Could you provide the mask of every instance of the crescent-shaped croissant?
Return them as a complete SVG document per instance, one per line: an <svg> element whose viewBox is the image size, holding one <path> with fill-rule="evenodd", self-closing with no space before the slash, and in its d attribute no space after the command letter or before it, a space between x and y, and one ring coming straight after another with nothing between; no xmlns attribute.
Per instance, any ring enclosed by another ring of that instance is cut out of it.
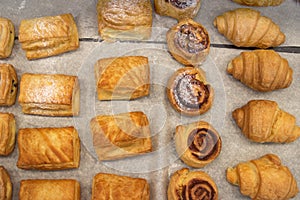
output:
<svg viewBox="0 0 300 200"><path fill-rule="evenodd" d="M235 2L243 5L252 6L275 6L279 5L283 2L285 1L283 0L232 0Z"/></svg>
<svg viewBox="0 0 300 200"><path fill-rule="evenodd" d="M222 34L236 46L241 47L251 47L266 48L279 46L281 44L285 41L285 35L281 31L278 25L273 22L270 18L260 15L260 12L252 9L246 8L240 8L230 11L226 12L219 16L214 19L214 25L218 30Z"/></svg>

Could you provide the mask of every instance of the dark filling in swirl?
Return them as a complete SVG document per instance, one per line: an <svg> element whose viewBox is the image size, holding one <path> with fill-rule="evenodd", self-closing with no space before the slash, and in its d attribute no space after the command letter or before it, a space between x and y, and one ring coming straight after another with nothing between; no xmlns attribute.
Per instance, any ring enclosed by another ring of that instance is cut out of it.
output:
<svg viewBox="0 0 300 200"><path fill-rule="evenodd" d="M170 2L171 4L179 9L184 9L190 7L194 7L196 5L197 1L198 0L165 0L166 2Z"/></svg>
<svg viewBox="0 0 300 200"><path fill-rule="evenodd" d="M212 186L207 181L203 180L196 179L192 179L188 184L187 186L185 185L183 186L182 191L181 198L178 199L187 200L214 200L215 198L216 192Z"/></svg>

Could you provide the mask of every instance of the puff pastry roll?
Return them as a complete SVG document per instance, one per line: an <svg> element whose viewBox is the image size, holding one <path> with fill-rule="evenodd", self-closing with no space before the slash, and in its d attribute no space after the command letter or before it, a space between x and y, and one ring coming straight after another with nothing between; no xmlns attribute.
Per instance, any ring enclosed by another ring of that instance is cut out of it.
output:
<svg viewBox="0 0 300 200"><path fill-rule="evenodd" d="M77 27L72 14L62 14L64 15L53 16L49 16L38 18L22 20L19 28L19 40L21 44L22 49L26 51L26 56L28 60L52 56L73 50L77 49L79 46L79 39L78 34Z"/></svg>
<svg viewBox="0 0 300 200"><path fill-rule="evenodd" d="M18 80L16 72L13 66L12 65L3 63L4 64L0 64L0 106L10 106L14 104L16 99L18 84Z"/></svg>
<svg viewBox="0 0 300 200"><path fill-rule="evenodd" d="M4 155L5 156L9 154L13 151L15 143L16 127L15 118L13 114L9 113L0 113L0 155Z"/></svg>
<svg viewBox="0 0 300 200"><path fill-rule="evenodd" d="M117 40L115 39L124 40L143 40L147 39L151 37L152 17L152 6L150 0L130 0L132 1L124 0L98 0L97 8L98 24L98 28L100 36L105 40Z"/></svg>
<svg viewBox="0 0 300 200"><path fill-rule="evenodd" d="M93 180L92 193L92 200L108 200L106 199L113 200L149 200L150 198L149 184L145 179L139 178L134 178L125 176L121 176L113 174L98 173L94 176Z"/></svg>
<svg viewBox="0 0 300 200"><path fill-rule="evenodd" d="M40 115L53 116L76 116L79 114L80 104L79 106L80 97L80 93L78 77L74 76L59 74L34 74L26 73L22 75L20 83L20 94L18 100L22 108L22 112L26 114Z"/></svg>
<svg viewBox="0 0 300 200"><path fill-rule="evenodd" d="M80 200L80 185L78 181L71 179L33 179L29 180L22 180L20 183L19 200Z"/></svg>
<svg viewBox="0 0 300 200"><path fill-rule="evenodd" d="M15 32L13 23L8 19L0 17L0 58L6 58L10 56L11 54L14 43Z"/></svg>
<svg viewBox="0 0 300 200"><path fill-rule="evenodd" d="M96 85L99 100L124 100L140 98L149 94L150 86L150 68L148 62L148 58L141 56L125 56L127 57L106 58L98 60L95 65Z"/></svg>
<svg viewBox="0 0 300 200"><path fill-rule="evenodd" d="M18 135L18 143L19 155L17 163L17 167L24 169L56 170L74 168L78 168L80 159L80 142L77 130L73 127L64 127L60 128L28 128L20 129Z"/></svg>
<svg viewBox="0 0 300 200"><path fill-rule="evenodd" d="M0 166L0 200L11 200L12 198L12 185L11 180L9 174L6 169L2 166Z"/></svg>
<svg viewBox="0 0 300 200"><path fill-rule="evenodd" d="M148 152L152 151L152 145L150 136L150 132L149 123L147 117L144 113L140 112L131 112L129 113L124 113L116 115L104 115L98 116L92 119L90 123L93 139L93 144L96 152L98 156L99 160L110 160L142 154Z"/></svg>

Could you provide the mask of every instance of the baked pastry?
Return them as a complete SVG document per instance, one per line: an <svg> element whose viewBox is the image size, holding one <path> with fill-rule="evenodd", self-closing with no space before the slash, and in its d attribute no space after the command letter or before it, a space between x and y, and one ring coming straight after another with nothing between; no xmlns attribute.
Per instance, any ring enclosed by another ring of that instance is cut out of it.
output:
<svg viewBox="0 0 300 200"><path fill-rule="evenodd" d="M287 143L295 141L296 139L300 137L300 127L295 125L296 121L294 116L280 109L275 101L265 100L252 100L245 105L233 111L232 115L237 124L239 128L241 128L243 134L252 141L262 143L268 142L279 143Z"/></svg>
<svg viewBox="0 0 300 200"><path fill-rule="evenodd" d="M80 104L79 106L80 97L80 93L78 77L74 76L59 74L34 74L26 73L22 75L20 83L20 94L18 100L22 108L22 112L26 114L40 115L51 116L76 116L79 114Z"/></svg>
<svg viewBox="0 0 300 200"><path fill-rule="evenodd" d="M27 59L29 60L47 57L60 54L66 52L77 49L79 46L79 39L78 34L77 27L72 14L64 14L56 16L48 16L39 18L23 20L21 21L19 29L19 41L23 50L25 50Z"/></svg>
<svg viewBox="0 0 300 200"><path fill-rule="evenodd" d="M91 120L90 124L93 140L94 148L98 156L99 160L112 160L132 156L143 154L152 151L152 147L149 124L147 117L144 113L140 112L131 112L114 115L101 115L96 117Z"/></svg>
<svg viewBox="0 0 300 200"><path fill-rule="evenodd" d="M80 200L80 185L78 181L71 179L32 179L30 180L22 180L20 183L19 200L42 200L40 199L47 200Z"/></svg>
<svg viewBox="0 0 300 200"><path fill-rule="evenodd" d="M98 60L95 66L96 84L98 96L98 100L124 100L140 98L149 94L150 86L150 68L148 62L148 58L141 56L126 56L124 57L105 58Z"/></svg>
<svg viewBox="0 0 300 200"><path fill-rule="evenodd" d="M11 180L9 174L6 169L2 166L0 166L0 199L3 200L11 200L12 198L12 185Z"/></svg>
<svg viewBox="0 0 300 200"><path fill-rule="evenodd" d="M214 19L214 25L218 30L222 34L236 46L241 47L251 47L264 48L275 47L285 42L285 35L281 31L279 26L273 22L270 18L260 15L260 12L252 9L246 8L239 8L234 10L226 12L219 16Z"/></svg>
<svg viewBox="0 0 300 200"><path fill-rule="evenodd" d="M15 143L16 127L15 118L13 114L9 113L0 113L0 139L1 137L0 144L0 155L4 155L5 156L9 154L13 151Z"/></svg>
<svg viewBox="0 0 300 200"><path fill-rule="evenodd" d="M9 20L10 19L0 17L0 58L6 58L10 56L11 54L14 43L15 32L13 23Z"/></svg>
<svg viewBox="0 0 300 200"><path fill-rule="evenodd" d="M143 40L151 38L152 16L152 6L150 0L130 0L132 1L124 0L98 0L97 8L98 24L98 30L101 37L105 40L117 40L115 39L124 40Z"/></svg>
<svg viewBox="0 0 300 200"><path fill-rule="evenodd" d="M189 169L185 168L182 169L177 171L171 176L170 181L168 187L168 200L180 200L184 199L193 200L203 199L212 200L217 200L218 198L218 190L216 185L212 178L209 175L202 171L189 171Z"/></svg>
<svg viewBox="0 0 300 200"><path fill-rule="evenodd" d="M18 80L16 72L13 66L9 64L2 63L1 65L0 63L0 105L3 106L10 106L14 104L16 99L18 84Z"/></svg>
<svg viewBox="0 0 300 200"><path fill-rule="evenodd" d="M67 169L74 168L78 168L80 159L80 142L77 130L73 127L63 127L61 128L23 128L19 130L18 137L18 143L19 155L17 163L17 167L23 169L55 170Z"/></svg>
<svg viewBox="0 0 300 200"><path fill-rule="evenodd" d="M184 65L189 65L196 66L202 64L206 58L209 53L210 47L210 40L209 35L206 29L200 24L196 22L191 19L184 19L170 29L167 33L167 43L169 51L176 60Z"/></svg>
<svg viewBox="0 0 300 200"><path fill-rule="evenodd" d="M175 138L175 142L177 154L179 155L181 160L186 164L192 167L196 168L200 168L210 163L217 158L221 151L222 143L221 138L218 133L209 123L203 121L199 121L190 124L184 125L180 125L176 127Z"/></svg>
<svg viewBox="0 0 300 200"><path fill-rule="evenodd" d="M185 67L177 70L170 78L167 85L167 95L170 102L174 109L182 114L192 116L199 115L204 113L209 110L212 104L214 93L213 89L206 81L205 76L203 71L198 68L190 67Z"/></svg>
<svg viewBox="0 0 300 200"><path fill-rule="evenodd" d="M92 200L129 200L127 199L134 200L150 200L150 196L149 185L145 179L139 178L134 178L125 176L121 176L113 174L98 173L94 176L93 180L92 191Z"/></svg>
<svg viewBox="0 0 300 200"><path fill-rule="evenodd" d="M272 50L255 50L251 52L243 52L238 56L229 62L227 72L233 75L233 77L239 80L246 85L251 88L262 92L266 92L284 88L287 88L291 83L293 79L293 71L290 67L288 61L284 58L282 58L279 54Z"/></svg>
<svg viewBox="0 0 300 200"><path fill-rule="evenodd" d="M160 15L173 17L174 18L178 20L180 20L186 18L194 18L197 14L201 6L201 0L155 0L154 3L155 7L155 11Z"/></svg>
<svg viewBox="0 0 300 200"><path fill-rule="evenodd" d="M239 163L236 167L227 169L227 181L232 184L240 186L240 192L244 195L248 196L254 200L262 199L267 200L287 200L297 195L298 189L296 181L289 169L285 166L283 166L279 157L273 154L267 154L257 159L245 162Z"/></svg>
<svg viewBox="0 0 300 200"><path fill-rule="evenodd" d="M232 0L235 2L243 5L252 6L275 6L279 5L283 2L285 1L283 0Z"/></svg>

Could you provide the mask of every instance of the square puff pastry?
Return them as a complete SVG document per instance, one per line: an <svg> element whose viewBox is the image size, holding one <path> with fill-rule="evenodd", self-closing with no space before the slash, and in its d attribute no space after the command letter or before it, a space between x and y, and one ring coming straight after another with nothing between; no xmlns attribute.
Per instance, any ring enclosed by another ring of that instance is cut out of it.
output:
<svg viewBox="0 0 300 200"><path fill-rule="evenodd" d="M149 123L147 117L144 113L140 112L131 112L129 113L124 113L116 115L106 115L98 116L92 119L90 123L93 138L93 142L94 148L98 156L99 160L112 160L141 154L152 151L152 145L151 141Z"/></svg>
<svg viewBox="0 0 300 200"><path fill-rule="evenodd" d="M77 76L72 76L60 74L34 74L26 73L22 75L20 83L20 94L18 100L22 108L22 112L26 114L40 115L53 116L75 116L79 114L80 105L79 104L80 99L79 82Z"/></svg>
<svg viewBox="0 0 300 200"><path fill-rule="evenodd" d="M80 154L80 142L77 130L73 127L64 127L60 128L28 128L20 129L18 135L18 143L19 155L17 163L17 167L23 169L57 170L75 168L79 168Z"/></svg>
<svg viewBox="0 0 300 200"><path fill-rule="evenodd" d="M33 179L29 180L22 180L20 183L19 200L80 200L80 185L78 181L71 179Z"/></svg>
<svg viewBox="0 0 300 200"><path fill-rule="evenodd" d="M10 106L14 104L16 99L18 83L18 80L16 72L13 66L12 65L3 63L4 64L0 64L0 105L3 106Z"/></svg>
<svg viewBox="0 0 300 200"><path fill-rule="evenodd" d="M10 56L11 54L14 43L15 32L13 23L8 19L0 17L0 58L6 58Z"/></svg>
<svg viewBox="0 0 300 200"><path fill-rule="evenodd" d="M141 56L126 56L122 57L105 58L98 60L95 65L96 85L99 100L124 100L140 98L149 94L150 86L150 68L148 62L148 58Z"/></svg>
<svg viewBox="0 0 300 200"><path fill-rule="evenodd" d="M79 39L78 34L77 27L72 14L62 14L64 15L52 16L48 16L34 19L22 20L19 29L19 40L22 46L22 49L26 51L26 56L28 60L52 56L76 49L79 47Z"/></svg>
<svg viewBox="0 0 300 200"><path fill-rule="evenodd" d="M149 184L145 179L139 178L134 178L125 176L121 176L112 174L99 173L94 176L93 180L92 193L92 200L129 200L127 199L134 200L149 200L150 198Z"/></svg>
<svg viewBox="0 0 300 200"><path fill-rule="evenodd" d="M0 166L0 199L3 200L11 200L12 198L12 185L11 180L9 174L6 169L2 166Z"/></svg>
<svg viewBox="0 0 300 200"><path fill-rule="evenodd" d="M13 114L9 113L0 113L0 155L4 155L5 156L9 154L13 151L15 143L16 127L15 118Z"/></svg>
<svg viewBox="0 0 300 200"><path fill-rule="evenodd" d="M98 28L100 36L105 40L113 40L117 39L124 40L142 40L151 38L152 16L152 8L150 0L98 0L97 8L98 18Z"/></svg>

